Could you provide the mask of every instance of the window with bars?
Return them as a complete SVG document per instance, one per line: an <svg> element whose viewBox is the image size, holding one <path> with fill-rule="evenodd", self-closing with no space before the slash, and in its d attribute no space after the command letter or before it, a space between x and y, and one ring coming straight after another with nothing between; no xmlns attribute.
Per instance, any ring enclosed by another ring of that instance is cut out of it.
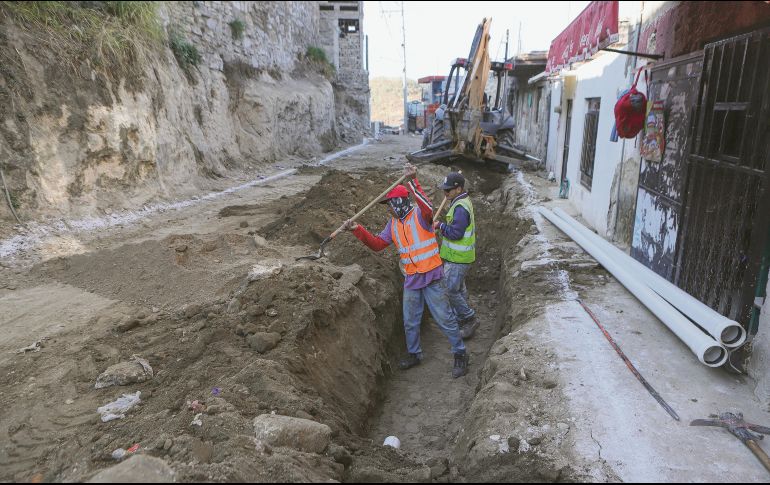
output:
<svg viewBox="0 0 770 485"><path fill-rule="evenodd" d="M586 98L587 106L587 111L585 115L583 139L580 168L581 182L588 190L591 190L593 177L597 135L600 109L600 98Z"/></svg>

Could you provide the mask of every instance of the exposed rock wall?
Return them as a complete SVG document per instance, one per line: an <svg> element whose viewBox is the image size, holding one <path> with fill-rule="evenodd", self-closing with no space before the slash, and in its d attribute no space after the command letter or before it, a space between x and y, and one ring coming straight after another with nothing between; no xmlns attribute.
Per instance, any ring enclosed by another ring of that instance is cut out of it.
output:
<svg viewBox="0 0 770 485"><path fill-rule="evenodd" d="M117 77L93 67L89 59L60 60L39 41L39 33L19 26L8 16L0 18L0 163L22 218L29 220L49 216L88 216L140 205L159 198L168 199L193 194L216 185L216 179L253 170L287 156L307 158L333 149L339 140L336 117L341 108L335 106L335 90L329 81L299 59L317 39L319 13L316 2L165 2L159 14L167 32L175 32L196 47L202 58L200 64L184 71L166 42L150 53L148 61L137 65L134 77ZM235 39L230 23L237 19L244 24L243 36ZM12 220L5 203L0 204L0 223Z"/></svg>

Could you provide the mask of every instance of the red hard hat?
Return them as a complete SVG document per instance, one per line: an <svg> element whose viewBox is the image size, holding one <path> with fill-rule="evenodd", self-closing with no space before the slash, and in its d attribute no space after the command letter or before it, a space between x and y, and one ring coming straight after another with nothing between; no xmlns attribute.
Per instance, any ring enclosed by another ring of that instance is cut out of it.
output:
<svg viewBox="0 0 770 485"><path fill-rule="evenodd" d="M393 198L408 197L409 193L407 188L403 185L398 185L390 191L380 203L387 203L387 200Z"/></svg>

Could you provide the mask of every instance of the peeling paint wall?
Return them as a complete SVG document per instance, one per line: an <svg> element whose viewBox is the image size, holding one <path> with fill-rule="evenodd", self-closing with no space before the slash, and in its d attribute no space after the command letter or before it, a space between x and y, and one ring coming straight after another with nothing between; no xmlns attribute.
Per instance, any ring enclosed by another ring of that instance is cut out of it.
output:
<svg viewBox="0 0 770 485"><path fill-rule="evenodd" d="M662 162L657 162L641 159L640 163L637 202L631 252L632 256L664 277L673 281L675 274L676 242L682 214L683 194L685 186L687 146L692 113L695 106L702 63L701 54L697 53L666 62L660 62L652 66L649 93L650 100L664 102L665 136L665 147Z"/></svg>

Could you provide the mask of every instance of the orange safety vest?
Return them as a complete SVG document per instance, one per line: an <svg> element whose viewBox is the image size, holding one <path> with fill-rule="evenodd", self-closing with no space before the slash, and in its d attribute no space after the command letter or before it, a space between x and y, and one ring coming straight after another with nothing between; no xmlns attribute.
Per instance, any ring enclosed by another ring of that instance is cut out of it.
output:
<svg viewBox="0 0 770 485"><path fill-rule="evenodd" d="M442 261L439 252L439 247L434 232L424 229L418 220L417 210L413 209L404 221L392 217L391 230L392 240L398 249L401 263L405 273L409 275L417 273L426 273L442 265Z"/></svg>

